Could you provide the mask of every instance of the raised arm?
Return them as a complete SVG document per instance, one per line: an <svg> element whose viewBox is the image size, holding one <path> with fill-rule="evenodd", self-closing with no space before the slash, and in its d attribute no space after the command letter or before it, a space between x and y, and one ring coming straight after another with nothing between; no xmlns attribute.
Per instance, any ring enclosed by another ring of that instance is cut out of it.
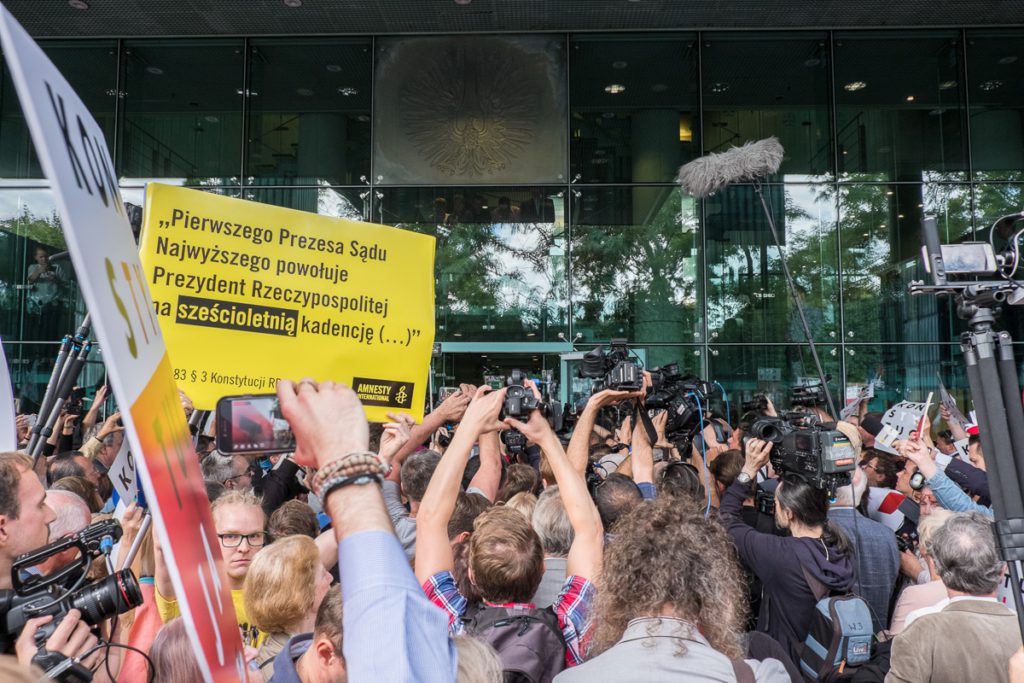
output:
<svg viewBox="0 0 1024 683"><path fill-rule="evenodd" d="M331 487L327 481L317 483L337 541L344 604L343 651L347 672L351 680L409 682L454 680L456 668L455 650L448 638L447 616L427 601L409 568L393 529L379 486L371 481ZM352 389L332 382L317 383L305 379L297 385L287 381L278 383L278 394L283 415L291 424L297 443L295 458L300 464L318 467L322 473L327 464L367 450L370 435L362 406ZM361 471L367 466L358 456L352 460Z"/></svg>
<svg viewBox="0 0 1024 683"><path fill-rule="evenodd" d="M603 530L597 510L588 492L584 478L569 460L557 437L539 411L533 411L526 423L509 418L504 421L510 427L516 428L541 447L553 472L568 517L575 535L567 557L567 574L593 580L598 574L603 559ZM533 382L527 381L535 395L540 399L540 394Z"/></svg>
<svg viewBox="0 0 1024 683"><path fill-rule="evenodd" d="M469 488L476 488L492 503L496 500L501 478L501 456L498 432L489 432L480 436L479 441L479 449L480 467L469 484Z"/></svg>
<svg viewBox="0 0 1024 683"><path fill-rule="evenodd" d="M414 451L421 444L428 440L433 433L447 422L458 422L462 417L473 396L474 388L470 385L462 385L461 389L447 398L433 411L425 416L422 422L411 427L409 440L396 453L394 457L400 461Z"/></svg>
<svg viewBox="0 0 1024 683"><path fill-rule="evenodd" d="M614 391L606 389L594 394L590 397L575 426L566 454L573 468L582 476L585 472L589 458L591 434L594 430L597 417L601 409L609 405L628 399L642 396L643 392L636 392Z"/></svg>
<svg viewBox="0 0 1024 683"><path fill-rule="evenodd" d="M473 400L466 410L459 427L432 476L417 513L417 542L415 564L415 575L421 584L437 573L453 569L453 559L447 533L447 525L455 507L463 475L473 446L479 434L497 429L504 425L496 420L505 396L505 389L492 392L489 387L482 387L477 390Z"/></svg>

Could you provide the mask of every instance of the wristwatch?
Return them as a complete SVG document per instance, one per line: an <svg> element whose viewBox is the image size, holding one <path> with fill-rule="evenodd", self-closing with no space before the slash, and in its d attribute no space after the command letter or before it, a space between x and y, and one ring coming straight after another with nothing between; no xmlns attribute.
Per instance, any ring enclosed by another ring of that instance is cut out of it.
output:
<svg viewBox="0 0 1024 683"><path fill-rule="evenodd" d="M752 477L745 471L741 471L736 477L735 481L736 481L744 485L748 484L752 481Z"/></svg>

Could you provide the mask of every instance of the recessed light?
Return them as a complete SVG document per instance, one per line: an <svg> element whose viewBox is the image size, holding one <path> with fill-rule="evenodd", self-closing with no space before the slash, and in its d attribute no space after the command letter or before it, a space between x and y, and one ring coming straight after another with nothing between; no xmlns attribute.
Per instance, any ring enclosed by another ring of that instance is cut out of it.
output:
<svg viewBox="0 0 1024 683"><path fill-rule="evenodd" d="M1018 58L1016 55L1007 55L997 60L999 65L1008 65L1017 62Z"/></svg>
<svg viewBox="0 0 1024 683"><path fill-rule="evenodd" d="M861 90L867 87L867 83L863 81L855 81L848 83L843 86L844 90L849 92L853 92Z"/></svg>
<svg viewBox="0 0 1024 683"><path fill-rule="evenodd" d="M941 82L938 86L939 90L948 90L957 87L957 81L953 80L946 80L948 81Z"/></svg>
<svg viewBox="0 0 1024 683"><path fill-rule="evenodd" d="M606 119L610 119L615 118L615 113L613 112L602 112L602 117Z"/></svg>
<svg viewBox="0 0 1024 683"><path fill-rule="evenodd" d="M998 80L988 80L981 83L978 87L983 91L993 91L1003 86L1003 82Z"/></svg>
<svg viewBox="0 0 1024 683"><path fill-rule="evenodd" d="M620 84L609 84L604 89L606 93L613 94L619 94L625 91L625 86Z"/></svg>
<svg viewBox="0 0 1024 683"><path fill-rule="evenodd" d="M327 64L325 67L328 72L334 73L338 73L342 71L342 66L335 64Z"/></svg>
<svg viewBox="0 0 1024 683"><path fill-rule="evenodd" d="M722 82L714 82L710 87L710 91L713 93L723 93L729 90L729 84Z"/></svg>
<svg viewBox="0 0 1024 683"><path fill-rule="evenodd" d="M358 90L356 88L348 86L338 87L337 92L344 96L353 96L358 94Z"/></svg>
<svg viewBox="0 0 1024 683"><path fill-rule="evenodd" d="M471 4L472 0L454 0L455 4L462 5L467 5Z"/></svg>
<svg viewBox="0 0 1024 683"><path fill-rule="evenodd" d="M297 8L302 6L304 0L283 0L283 4L287 7L292 8Z"/></svg>
<svg viewBox="0 0 1024 683"><path fill-rule="evenodd" d="M308 88L302 87L301 88L297 88L295 92L299 95L305 97L309 97L314 94L312 90Z"/></svg>
<svg viewBox="0 0 1024 683"><path fill-rule="evenodd" d="M909 95L905 98L907 102L912 102L915 100L915 96L913 95Z"/></svg>
<svg viewBox="0 0 1024 683"><path fill-rule="evenodd" d="M364 122L369 122L370 120L370 116L365 114L361 114L356 117L357 121Z"/></svg>
<svg viewBox="0 0 1024 683"><path fill-rule="evenodd" d="M657 83L651 86L651 91L654 92L659 93L667 91L669 89L667 84L662 83Z"/></svg>
<svg viewBox="0 0 1024 683"><path fill-rule="evenodd" d="M624 69L628 67L628 62L621 60L619 60L612 63L612 68L617 69Z"/></svg>
<svg viewBox="0 0 1024 683"><path fill-rule="evenodd" d="M159 67L155 66L146 67L146 72L153 75L160 75L164 74L164 70Z"/></svg>
<svg viewBox="0 0 1024 683"><path fill-rule="evenodd" d="M216 116L212 115L208 115L204 117L204 120L210 123L215 123L219 122L219 118Z"/></svg>
<svg viewBox="0 0 1024 683"><path fill-rule="evenodd" d="M805 59L804 64L807 67L815 67L821 65L821 60L818 58L812 58Z"/></svg>
<svg viewBox="0 0 1024 683"><path fill-rule="evenodd" d="M89 10L90 6L86 0L68 0L69 7L79 10Z"/></svg>
<svg viewBox="0 0 1024 683"><path fill-rule="evenodd" d="M887 196L891 196L895 193L894 192L890 190L891 191L887 191L886 194Z"/></svg>

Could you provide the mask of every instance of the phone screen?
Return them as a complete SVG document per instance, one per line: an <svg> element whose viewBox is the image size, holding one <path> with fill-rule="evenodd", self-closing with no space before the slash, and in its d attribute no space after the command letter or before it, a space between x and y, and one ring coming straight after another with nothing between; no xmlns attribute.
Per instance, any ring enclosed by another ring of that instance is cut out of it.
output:
<svg viewBox="0 0 1024 683"><path fill-rule="evenodd" d="M295 441L290 426L281 414L277 395L261 395L259 396L224 397L217 403L217 449L223 453L255 454L260 453L277 453L294 451Z"/></svg>

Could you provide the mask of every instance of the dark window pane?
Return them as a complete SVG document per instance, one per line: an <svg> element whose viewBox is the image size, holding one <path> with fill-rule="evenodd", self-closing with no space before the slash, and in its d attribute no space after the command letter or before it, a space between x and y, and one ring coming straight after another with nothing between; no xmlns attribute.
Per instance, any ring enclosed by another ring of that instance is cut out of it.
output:
<svg viewBox="0 0 1024 683"><path fill-rule="evenodd" d="M1024 83L1024 59L1019 48L1024 32L1020 29L1012 31L974 30L967 32L967 55L973 168L977 179L1024 180Z"/></svg>
<svg viewBox="0 0 1024 683"><path fill-rule="evenodd" d="M201 178L233 178L236 185L241 167L243 68L243 44L241 40L177 40L127 41L125 49L125 82L124 119L119 171L123 178L183 178L188 185ZM252 90L252 98L259 97L258 90Z"/></svg>
<svg viewBox="0 0 1024 683"><path fill-rule="evenodd" d="M712 341L726 342L765 343L802 342L805 338L801 322L783 273L781 260L764 213L753 187L746 185L735 185L709 198L705 207L708 257L708 329ZM818 341L835 341L839 322L837 263L835 185L793 185L765 185L764 191L782 241L810 330Z"/></svg>
<svg viewBox="0 0 1024 683"><path fill-rule="evenodd" d="M10 374L18 411L27 414L37 413L51 375L59 347L59 343L9 343L5 340L3 347ZM86 396L91 399L96 389L104 383L105 379L101 349L95 345L79 376L78 385L86 388ZM86 407L92 404L86 402Z"/></svg>
<svg viewBox="0 0 1024 683"><path fill-rule="evenodd" d="M704 106L704 148L706 152L721 151L748 141L773 136L779 139L786 151L780 173L823 176L833 174L832 141L830 136L828 39L826 34L775 33L769 34L711 34L705 37L701 52Z"/></svg>
<svg viewBox="0 0 1024 683"><path fill-rule="evenodd" d="M730 414L735 421L741 414L742 402L753 399L757 395L767 395L779 409L787 409L791 406L790 391L795 385L820 383L808 348L800 345L724 345L710 347L708 379L720 383L728 392ZM817 350L822 362L824 372L832 377L827 386L835 401L839 399L841 370L838 345L821 344Z"/></svg>
<svg viewBox="0 0 1024 683"><path fill-rule="evenodd" d="M103 131L109 150L113 149L114 112L116 104L117 46L115 41L44 41L40 45L84 103ZM36 156L10 74L5 63L0 83L0 178L42 178L43 174Z"/></svg>
<svg viewBox="0 0 1024 683"><path fill-rule="evenodd" d="M559 341L558 333L567 334L567 301L565 211L561 188L470 188L399 188L381 191L382 197L373 214L373 221L435 235L438 243L435 263L438 340L465 342Z"/></svg>
<svg viewBox="0 0 1024 683"><path fill-rule="evenodd" d="M967 163L961 49L957 31L837 33L835 37L835 85L839 172L852 180L966 180Z"/></svg>
<svg viewBox="0 0 1024 683"><path fill-rule="evenodd" d="M57 342L67 333L73 332L85 312L71 263L67 258L51 262L47 256L67 250L51 191L42 189L0 189L0 330L5 341L24 340Z"/></svg>
<svg viewBox="0 0 1024 683"><path fill-rule="evenodd" d="M700 314L699 235L695 201L676 187L583 189L573 209L572 251L573 334L586 342L606 342L611 338L625 337L632 342L676 343L700 341L701 318Z"/></svg>
<svg viewBox="0 0 1024 683"><path fill-rule="evenodd" d="M572 39L570 54L571 174L582 182L660 182L673 180L680 164L699 155L696 36L639 36L627 38L608 36L577 36Z"/></svg>
<svg viewBox="0 0 1024 683"><path fill-rule="evenodd" d="M247 170L248 184L282 185L355 184L370 173L370 133L372 56L370 38L328 40L318 39L256 40L251 43L251 90L259 94L250 98L250 110Z"/></svg>
<svg viewBox="0 0 1024 683"><path fill-rule="evenodd" d="M951 342L963 327L953 314L949 303L932 296L912 296L906 291L911 281L926 279L921 260L921 220L926 215L937 217L941 242L952 243L972 239L970 189L963 185L866 185L844 184L839 186L839 205L842 246L843 294L845 334L847 342Z"/></svg>
<svg viewBox="0 0 1024 683"><path fill-rule="evenodd" d="M863 384L875 379L875 395L868 405L868 410L883 411L899 401L926 401L929 392L936 392L934 401L938 402L938 377L956 399L965 416L972 405L966 398L970 394L962 355L959 345L944 344L910 345L848 345L846 349L846 385Z"/></svg>

